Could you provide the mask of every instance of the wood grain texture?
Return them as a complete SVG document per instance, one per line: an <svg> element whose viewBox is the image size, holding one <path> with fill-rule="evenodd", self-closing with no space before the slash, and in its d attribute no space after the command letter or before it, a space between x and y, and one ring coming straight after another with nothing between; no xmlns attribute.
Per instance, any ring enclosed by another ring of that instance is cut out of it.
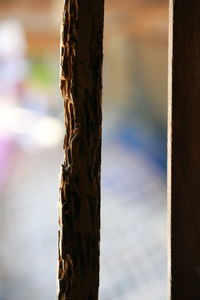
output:
<svg viewBox="0 0 200 300"><path fill-rule="evenodd" d="M99 253L100 231L100 173L101 151L101 124L102 120L101 105L101 99L102 81L101 77L102 69L102 48L104 4L103 0L94 0L92 3L88 0L66 0L64 8L64 12L61 45L61 89L64 101L64 105L66 132L64 143L65 158L61 170L60 196L59 203L59 225L60 223L58 254L59 258L58 277L58 300L98 300L99 273Z"/></svg>
<svg viewBox="0 0 200 300"><path fill-rule="evenodd" d="M176 0L171 2L173 9L173 16L170 21L173 22L172 69L172 109L169 109L171 124L169 124L171 140L171 153L169 159L170 184L171 217L171 300L191 300L200 299L200 2L188 0Z"/></svg>

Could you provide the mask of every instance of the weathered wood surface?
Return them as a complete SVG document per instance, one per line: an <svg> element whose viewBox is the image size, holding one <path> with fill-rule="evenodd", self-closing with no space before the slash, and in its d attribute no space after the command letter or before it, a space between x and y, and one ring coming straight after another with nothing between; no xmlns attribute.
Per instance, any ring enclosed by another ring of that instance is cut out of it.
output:
<svg viewBox="0 0 200 300"><path fill-rule="evenodd" d="M64 105L66 132L64 143L65 158L62 167L61 175L59 209L59 222L61 228L59 232L59 261L58 300L94 300L98 299L99 273L99 252L100 230L100 171L101 149L101 124L102 120L101 105L101 99L102 81L101 77L102 67L102 48L103 28L104 0L66 0L64 8L64 13L61 46L61 89L64 101Z"/></svg>
<svg viewBox="0 0 200 300"><path fill-rule="evenodd" d="M172 40L172 44L170 48L172 63L172 86L169 79L170 88L169 115L169 179L168 183L169 191L169 210L171 207L171 245L170 249L171 259L171 300L195 300L200 299L200 1L182 0L171 1L170 5L172 14L170 20L173 33ZM171 67L169 71L171 75Z"/></svg>

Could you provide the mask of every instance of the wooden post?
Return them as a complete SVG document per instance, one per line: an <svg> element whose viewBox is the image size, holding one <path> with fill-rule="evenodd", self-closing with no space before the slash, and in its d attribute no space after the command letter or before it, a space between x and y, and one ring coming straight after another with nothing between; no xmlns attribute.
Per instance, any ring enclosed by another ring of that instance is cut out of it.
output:
<svg viewBox="0 0 200 300"><path fill-rule="evenodd" d="M102 67L102 48L103 28L104 0L65 0L61 47L61 89L64 101L64 106L66 133L64 142L65 158L61 170L61 175L59 209L59 225L60 223L58 254L59 258L58 283L58 300L98 300L99 273L99 252L100 230L100 171L101 149L101 99L102 81L101 77Z"/></svg>
<svg viewBox="0 0 200 300"><path fill-rule="evenodd" d="M170 63L169 74L171 78L169 81L169 127L168 176L169 200L171 239L170 254L171 300L195 300L200 299L200 1L190 0L170 0L170 20L171 28L170 59Z"/></svg>

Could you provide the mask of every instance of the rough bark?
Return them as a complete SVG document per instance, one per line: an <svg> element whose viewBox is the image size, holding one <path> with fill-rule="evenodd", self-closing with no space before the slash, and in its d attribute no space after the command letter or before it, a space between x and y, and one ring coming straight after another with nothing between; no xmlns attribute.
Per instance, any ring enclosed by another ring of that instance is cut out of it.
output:
<svg viewBox="0 0 200 300"><path fill-rule="evenodd" d="M170 51L172 50L172 74L172 86L170 79L169 84L172 88L170 93L169 112L169 182L169 210L171 207L171 245L170 249L171 261L171 299L176 300L192 300L200 299L200 2L188 0L171 0L171 12L173 12L170 20L173 33Z"/></svg>
<svg viewBox="0 0 200 300"><path fill-rule="evenodd" d="M101 99L102 81L101 77L102 67L102 49L104 0L98 0L91 1L87 0L66 0L64 10L61 44L61 89L64 102L64 107L66 131L64 142L65 159L61 169L60 197L59 202L59 222L60 226L59 235L58 257L59 261L58 274L58 300L94 300L98 299L99 274L99 253L100 231L100 171L101 149L101 124L102 120L101 105Z"/></svg>

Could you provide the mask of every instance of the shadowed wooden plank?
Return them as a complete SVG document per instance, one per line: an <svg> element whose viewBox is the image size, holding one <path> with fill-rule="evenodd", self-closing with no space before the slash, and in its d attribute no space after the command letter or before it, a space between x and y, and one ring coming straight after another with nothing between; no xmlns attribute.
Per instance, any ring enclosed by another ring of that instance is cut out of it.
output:
<svg viewBox="0 0 200 300"><path fill-rule="evenodd" d="M171 87L169 109L169 170L169 179L168 183L169 191L169 210L171 207L171 245L170 249L171 253L171 299L176 300L182 300L186 299L191 300L200 299L200 2L188 0L171 0L171 10L173 14L170 19L171 24L173 28L172 49L172 84L169 80Z"/></svg>

